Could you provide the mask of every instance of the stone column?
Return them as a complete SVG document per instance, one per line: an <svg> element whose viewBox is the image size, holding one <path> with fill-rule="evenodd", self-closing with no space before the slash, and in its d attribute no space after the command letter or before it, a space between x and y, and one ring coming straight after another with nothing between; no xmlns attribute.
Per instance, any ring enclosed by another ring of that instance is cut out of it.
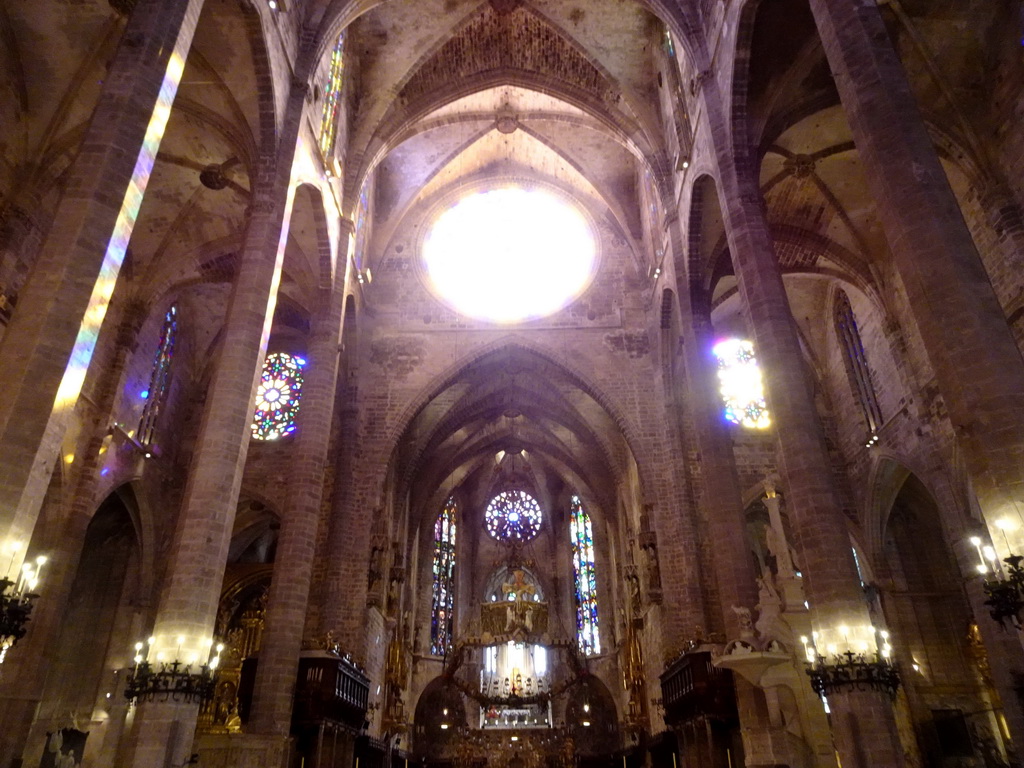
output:
<svg viewBox="0 0 1024 768"><path fill-rule="evenodd" d="M731 441L722 423L720 401L714 388L716 370L711 354L712 332L710 306L706 296L696 294L685 272L685 258L677 220L670 224L676 266L676 286L680 308L689 410L701 459L701 507L708 522L708 531L712 542L735 542L730 548L712 547L712 559L720 602L719 609L728 640L756 641L750 629L743 626L734 607L753 610L759 599L754 568L749 553L741 490ZM775 747L759 692L738 674L734 674L736 696L748 765L772 765L786 761L785 750Z"/></svg>
<svg viewBox="0 0 1024 768"><path fill-rule="evenodd" d="M712 554L726 632L729 639L739 638L741 629L732 606L753 609L758 599L756 576L748 550L742 497L731 440L722 423L720 401L714 389L716 370L711 357L712 330L708 305L694 307L688 286L681 284L678 288L681 311L685 313L682 318L687 391L691 405L690 411L701 460L701 506L708 520L708 529L713 541L732 541L735 548L744 548L743 556L731 549L728 553L714 547Z"/></svg>
<svg viewBox="0 0 1024 768"><path fill-rule="evenodd" d="M810 372L806 366L775 253L755 173L756 163L750 149L721 140L724 133L718 125L717 160L722 171L720 195L730 250L765 380L767 399L778 441L780 466L796 529L797 544L805 570L805 589L822 653L832 646L840 651L866 643L872 652L875 644L867 603L860 587L845 518L834 487L834 477L812 391ZM833 714L833 736L844 768L902 767L903 755L896 731L893 708L886 692L850 692L834 692L829 699Z"/></svg>
<svg viewBox="0 0 1024 768"><path fill-rule="evenodd" d="M54 525L60 531L53 542L54 548L45 550L49 558L45 582L28 626L28 633L6 659L0 683L0 721L10 726L0 730L0 765L5 766L22 755L37 708L43 695L50 663L59 638L61 621L69 601L89 523L96 508L100 452L129 356L135 347L135 340L143 318L143 309L137 302L128 302L121 312L113 351L101 370L94 392L93 418L86 428L87 436L75 467L75 479L69 505L60 511L67 514Z"/></svg>
<svg viewBox="0 0 1024 768"><path fill-rule="evenodd" d="M31 275L20 295L19 308L0 345L0 389L6 394L0 401L0 540L29 540L71 412L78 398L137 215L184 66L203 0L141 0L126 28L58 206Z"/></svg>
<svg viewBox="0 0 1024 768"><path fill-rule="evenodd" d="M350 383L345 389L340 415L341 432L346 439L339 445L336 460L334 497L331 501L331 514L328 528L324 582L320 589L320 623L314 634L321 637L329 632L345 652L352 654L360 661L365 661L368 582L367 576L370 560L371 511L379 505L379 496L366 487L369 481L357 471L356 457L364 439L363 419L354 385ZM423 623L424 648L430 649L429 618ZM466 537L458 537L461 546Z"/></svg>
<svg viewBox="0 0 1024 768"><path fill-rule="evenodd" d="M1020 311L1019 307L1024 296L1024 212L1012 189L1004 181L993 181L979 192L979 203L996 238L995 256L1002 262L990 270L999 301L1007 316ZM1024 328L1020 327L1018 319L1016 328L1012 330L1019 344L1024 342Z"/></svg>
<svg viewBox="0 0 1024 768"><path fill-rule="evenodd" d="M1006 517L1017 523L1024 490L1024 364L918 109L908 82L875 3L844 0L811 0L810 4L892 253L954 428L981 507L990 525ZM1019 697L1008 690L1003 693L1007 720L1015 742L1024 741L1024 714ZM1003 557L1002 537L995 534L993 542ZM1018 214L1009 209L1011 226Z"/></svg>
<svg viewBox="0 0 1024 768"><path fill-rule="evenodd" d="M288 503L283 516L268 601L266 624L262 637L250 723L250 730L261 734L287 736L290 728L293 695L309 597L326 466L334 412L348 259L347 249L352 223L344 219L340 235L336 272L332 288L322 289L319 315L314 326L308 355L309 363L297 425L298 438L294 447L288 491Z"/></svg>
<svg viewBox="0 0 1024 768"><path fill-rule="evenodd" d="M294 191L291 174L307 85L293 80L277 148L264 154L255 180L240 263L224 323L222 344L193 454L175 540L153 633L150 662L197 659L202 664L208 657L250 436L254 399L272 321ZM139 703L135 719L135 750L131 765L140 768L184 763L190 756L198 704L146 701Z"/></svg>
<svg viewBox="0 0 1024 768"><path fill-rule="evenodd" d="M1024 499L1024 467L1019 459L1024 452L1024 364L923 121L876 4L846 0L811 0L810 4L890 247L959 441L981 506L990 522L1006 514L1017 516L1012 503Z"/></svg>

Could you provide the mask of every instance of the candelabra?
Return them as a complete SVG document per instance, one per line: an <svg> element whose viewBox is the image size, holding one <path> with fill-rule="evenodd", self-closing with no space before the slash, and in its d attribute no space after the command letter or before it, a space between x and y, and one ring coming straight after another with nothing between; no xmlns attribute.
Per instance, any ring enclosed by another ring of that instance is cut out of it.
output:
<svg viewBox="0 0 1024 768"><path fill-rule="evenodd" d="M35 564L28 563L23 566L17 581L11 579L9 575L0 580L0 663L2 663L8 650L26 634L27 626L34 603L39 595L34 592L38 585L42 567L47 558L41 556L36 559Z"/></svg>
<svg viewBox="0 0 1024 768"><path fill-rule="evenodd" d="M859 650L854 650L849 641L849 629L844 626L837 631L844 639L845 650L840 651L834 644L827 647L827 656L819 653L817 646L818 633L813 633L813 641L805 636L801 637L807 662L807 673L811 680L811 686L818 695L826 698L836 692L874 690L887 692L894 699L900 683L899 667L891 660L892 648L888 641L889 633L868 628L869 633L877 635L876 651L870 652L868 643L862 642Z"/></svg>
<svg viewBox="0 0 1024 768"><path fill-rule="evenodd" d="M983 586L987 598L984 604L989 607L992 618L1005 628L1007 619L1016 627L1021 628L1020 612L1024 609L1024 570L1021 566L1024 557L1012 553L1002 561L1006 566L1005 571L997 569L993 577L985 580Z"/></svg>
<svg viewBox="0 0 1024 768"><path fill-rule="evenodd" d="M144 646L141 642L136 644L135 666L126 684L125 697L132 702L157 699L184 703L209 701L215 693L215 676L224 644L218 644L207 662L197 667L197 671L192 671L199 661L195 657L188 663L181 661L177 653L172 661L163 661L159 653L155 666L142 656ZM179 637L179 653L184 639ZM150 638L149 645L153 644L155 638Z"/></svg>
<svg viewBox="0 0 1024 768"><path fill-rule="evenodd" d="M1005 567L1000 567L996 550L990 545L983 545L981 538L976 536L971 537L970 541L978 551L979 561L977 569L982 576L993 574L984 580L983 587L987 598L984 604L989 607L991 617L1005 628L1008 619L1017 629L1021 627L1021 612L1024 608L1024 570L1021 566L1024 556L1018 555L1012 552L1006 533L1012 529L1007 521L999 520L995 524L1002 532L1010 556L1001 560Z"/></svg>

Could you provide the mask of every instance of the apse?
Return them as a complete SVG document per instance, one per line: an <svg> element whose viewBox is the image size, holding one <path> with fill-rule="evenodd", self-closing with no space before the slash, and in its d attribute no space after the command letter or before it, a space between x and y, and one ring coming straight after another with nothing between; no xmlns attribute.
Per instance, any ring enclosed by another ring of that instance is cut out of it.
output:
<svg viewBox="0 0 1024 768"><path fill-rule="evenodd" d="M582 696L594 699L594 715L571 726L602 737L618 733L615 701L586 693L594 671L615 669L615 660L605 657L614 642L612 540L624 522L618 518L615 485L636 475L628 443L612 415L569 372L534 351L505 345L462 368L424 404L410 423L393 459L402 495L409 494L410 562L416 562L411 622L423 628L416 646L425 657L419 669L426 687L417 709L417 735L431 761L483 754L494 749L556 754L569 736L570 703ZM422 702L441 689L456 697L466 712L466 722L454 718L460 707L448 706L449 720L426 714ZM457 729L461 737L454 742L447 731ZM616 739L594 742L609 749Z"/></svg>

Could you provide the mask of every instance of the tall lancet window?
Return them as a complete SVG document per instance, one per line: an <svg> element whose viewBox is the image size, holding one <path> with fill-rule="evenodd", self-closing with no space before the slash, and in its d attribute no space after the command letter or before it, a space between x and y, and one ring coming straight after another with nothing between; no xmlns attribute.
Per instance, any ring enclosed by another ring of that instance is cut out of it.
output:
<svg viewBox="0 0 1024 768"><path fill-rule="evenodd" d="M170 380L170 369L175 345L177 326L177 309L173 304L166 314L159 341L148 388L142 392L142 397L146 400L137 432L137 440L144 445L152 444L157 420Z"/></svg>
<svg viewBox="0 0 1024 768"><path fill-rule="evenodd" d="M454 498L450 498L436 520L434 529L433 586L431 624L431 654L445 656L451 645L453 629L454 583L457 505Z"/></svg>
<svg viewBox="0 0 1024 768"><path fill-rule="evenodd" d="M587 656L601 653L599 630L596 573L591 519L585 510L579 497L574 495L571 500L570 517L570 531L573 549L573 560L576 594L577 622L577 637L580 650Z"/></svg>
<svg viewBox="0 0 1024 768"><path fill-rule="evenodd" d="M340 110L342 88L344 81L344 51L345 33L341 32L332 51L329 75L324 92L322 118L320 136L320 148L325 158L329 157L333 151L335 143L338 117Z"/></svg>
<svg viewBox="0 0 1024 768"><path fill-rule="evenodd" d="M834 318L836 334L842 350L844 363L852 388L861 408L870 434L875 435L883 423L880 409L872 382L860 333L847 294L840 290L836 295Z"/></svg>

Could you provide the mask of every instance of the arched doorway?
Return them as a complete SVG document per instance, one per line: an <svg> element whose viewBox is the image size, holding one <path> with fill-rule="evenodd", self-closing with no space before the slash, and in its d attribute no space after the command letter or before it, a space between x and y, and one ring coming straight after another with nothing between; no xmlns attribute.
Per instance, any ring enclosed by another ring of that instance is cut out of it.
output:
<svg viewBox="0 0 1024 768"><path fill-rule="evenodd" d="M140 546L135 524L136 500L131 488L125 486L114 491L99 505L87 528L81 555L73 580L69 599L62 621L35 727L37 731L49 733L73 726L73 730L89 734L91 741L82 740L94 758L114 757L97 752L103 745L106 730L111 723L120 723L124 719L111 717L111 708L124 706L119 670L126 660L128 645L124 640L138 630Z"/></svg>
<svg viewBox="0 0 1024 768"><path fill-rule="evenodd" d="M987 661L972 626L975 620L968 604L959 570L944 535L939 507L924 483L915 474L908 474L896 495L884 527L883 554L889 584L882 594L883 611L896 642L911 716L923 765L947 766L951 760L984 760L985 765L1002 765L1004 760L1001 731L996 711L999 705L987 676Z"/></svg>

